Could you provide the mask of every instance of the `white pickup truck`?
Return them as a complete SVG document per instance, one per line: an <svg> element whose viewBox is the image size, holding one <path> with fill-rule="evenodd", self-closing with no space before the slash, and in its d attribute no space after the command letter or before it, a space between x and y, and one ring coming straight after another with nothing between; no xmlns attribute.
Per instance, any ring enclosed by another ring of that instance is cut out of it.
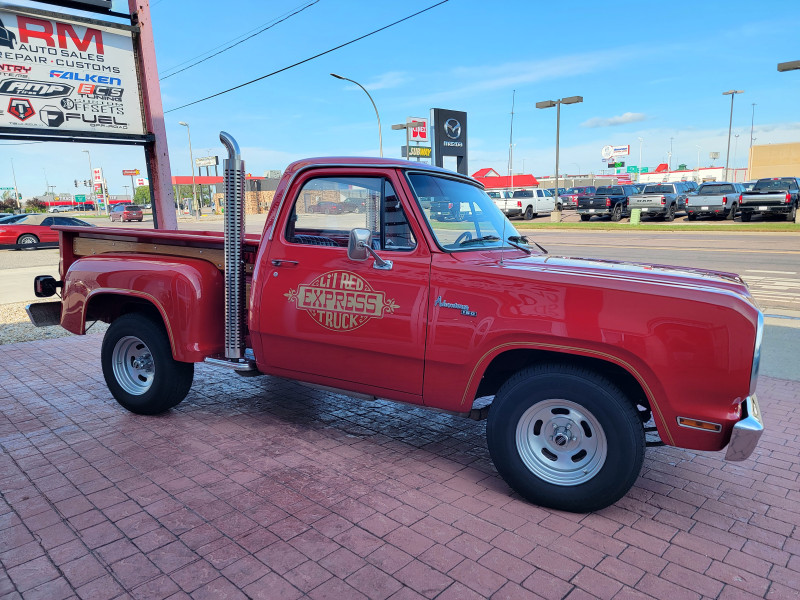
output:
<svg viewBox="0 0 800 600"><path fill-rule="evenodd" d="M515 210L517 216L521 214L525 220L530 220L542 213L549 213L556 210L555 199L551 191L546 189L530 188L513 191L512 202L516 204ZM515 216L508 214L507 212L507 216Z"/></svg>

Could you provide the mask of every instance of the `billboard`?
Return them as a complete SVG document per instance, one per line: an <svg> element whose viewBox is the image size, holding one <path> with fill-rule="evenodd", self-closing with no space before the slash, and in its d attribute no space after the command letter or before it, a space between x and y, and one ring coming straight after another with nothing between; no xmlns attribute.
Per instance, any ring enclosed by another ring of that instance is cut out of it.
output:
<svg viewBox="0 0 800 600"><path fill-rule="evenodd" d="M64 16L57 19L21 7L5 8L0 9L0 126L39 134L58 133L111 134L144 135L139 83L133 47L132 32L119 25L112 28L76 17Z"/></svg>
<svg viewBox="0 0 800 600"><path fill-rule="evenodd" d="M407 124L415 122L423 123L424 125L417 127L409 128L408 140L412 142L429 142L430 140L428 129L428 118L414 118L408 117L406 121Z"/></svg>
<svg viewBox="0 0 800 600"><path fill-rule="evenodd" d="M467 128L467 112L436 108L431 109L434 133L434 157L436 166L444 167L444 156L456 156L457 172L468 175Z"/></svg>

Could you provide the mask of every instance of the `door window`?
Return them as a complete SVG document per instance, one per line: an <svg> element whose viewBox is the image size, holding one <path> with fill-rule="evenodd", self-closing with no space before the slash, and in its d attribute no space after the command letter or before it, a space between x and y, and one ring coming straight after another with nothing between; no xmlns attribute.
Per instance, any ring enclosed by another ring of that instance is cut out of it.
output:
<svg viewBox="0 0 800 600"><path fill-rule="evenodd" d="M416 247L416 241L401 202L389 181L378 177L327 177L311 179L305 183L295 201L286 231L286 240L291 243L307 245L347 248L350 230L356 228L365 228L372 231L372 248L390 251L409 251Z"/></svg>
<svg viewBox="0 0 800 600"><path fill-rule="evenodd" d="M53 225L54 223L54 217L48 217L44 219L43 219L40 225L45 227L49 227Z"/></svg>

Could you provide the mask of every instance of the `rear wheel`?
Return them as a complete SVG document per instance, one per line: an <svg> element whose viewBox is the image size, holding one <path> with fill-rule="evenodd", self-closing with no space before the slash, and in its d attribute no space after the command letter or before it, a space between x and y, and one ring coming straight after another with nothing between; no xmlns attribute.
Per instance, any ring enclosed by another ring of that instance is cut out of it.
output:
<svg viewBox="0 0 800 600"><path fill-rule="evenodd" d="M626 494L638 477L644 457L645 441L641 420L633 403L612 383L594 372L569 365L544 364L522 370L506 382L495 397L489 413L487 428L488 447L497 470L510 486L528 500L542 506L575 512L588 512L609 506Z"/></svg>
<svg viewBox="0 0 800 600"><path fill-rule="evenodd" d="M753 215L749 212L741 212L741 221L744 222L750 222Z"/></svg>
<svg viewBox="0 0 800 600"><path fill-rule="evenodd" d="M726 216L726 219L731 221L735 219L736 213L737 213L738 205L734 203L732 205L730 210Z"/></svg>
<svg viewBox="0 0 800 600"><path fill-rule="evenodd" d="M129 411L139 414L150 415L162 413L179 404L187 395L192 383L194 364L176 361L173 357L167 333L162 323L140 313L132 313L121 316L113 322L107 331L102 343L101 358L103 374L109 389L116 400Z"/></svg>
<svg viewBox="0 0 800 600"><path fill-rule="evenodd" d="M524 218L525 220L529 220L533 219L535 215L533 211L533 209L531 205L529 205L525 210L524 214Z"/></svg>
<svg viewBox="0 0 800 600"><path fill-rule="evenodd" d="M794 222L796 218L797 210L797 206L795 203L790 210L786 217L786 220L790 222Z"/></svg>
<svg viewBox="0 0 800 600"><path fill-rule="evenodd" d="M666 215L665 216L665 220L669 222L671 222L675 220L676 207L673 203L669 208Z"/></svg>
<svg viewBox="0 0 800 600"><path fill-rule="evenodd" d="M695 221L697 218L698 217L694 214L689 214L688 213L687 218L689 221Z"/></svg>
<svg viewBox="0 0 800 600"><path fill-rule="evenodd" d="M617 222L621 220L622 216L622 206L618 203L613 209L611 217L611 221Z"/></svg>

